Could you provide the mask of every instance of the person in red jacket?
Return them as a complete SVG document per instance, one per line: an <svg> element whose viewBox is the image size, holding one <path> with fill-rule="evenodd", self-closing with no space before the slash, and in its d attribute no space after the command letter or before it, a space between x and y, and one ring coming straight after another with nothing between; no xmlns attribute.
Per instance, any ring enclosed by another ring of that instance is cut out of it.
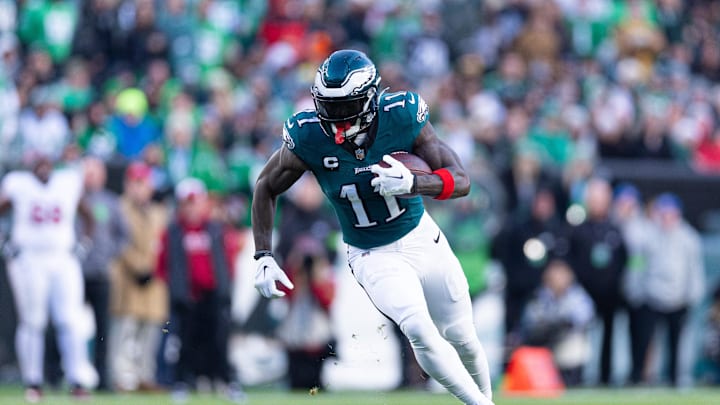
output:
<svg viewBox="0 0 720 405"><path fill-rule="evenodd" d="M230 310L234 258L238 251L239 243L233 230L210 217L210 206L206 188L200 180L189 178L178 183L175 193L178 204L178 213L162 237L157 269L158 276L167 282L169 289L172 331L178 336L180 344L179 356L174 371L173 395L182 400L193 387L197 376L201 375L222 383L230 399L240 401L244 396L228 358L228 343L231 325Z"/></svg>

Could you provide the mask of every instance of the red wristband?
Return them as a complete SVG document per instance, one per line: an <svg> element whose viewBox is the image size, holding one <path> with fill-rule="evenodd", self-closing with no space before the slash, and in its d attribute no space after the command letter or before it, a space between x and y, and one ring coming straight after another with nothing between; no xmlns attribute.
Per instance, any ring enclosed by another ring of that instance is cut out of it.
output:
<svg viewBox="0 0 720 405"><path fill-rule="evenodd" d="M432 173L440 177L443 183L442 191L433 199L444 200L449 199L453 192L455 187L454 177L452 175L446 168L441 168L434 171Z"/></svg>

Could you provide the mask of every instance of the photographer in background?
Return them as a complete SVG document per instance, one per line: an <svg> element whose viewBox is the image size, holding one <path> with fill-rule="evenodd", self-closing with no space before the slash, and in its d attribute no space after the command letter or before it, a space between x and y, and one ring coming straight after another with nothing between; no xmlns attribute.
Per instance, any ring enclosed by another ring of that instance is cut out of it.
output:
<svg viewBox="0 0 720 405"><path fill-rule="evenodd" d="M337 221L326 208L322 192L314 176L305 175L289 190L288 199L283 200L277 252L281 256L288 271L288 275L295 285L295 289L286 291L289 301L289 312L281 322L276 332L277 337L284 343L287 352L289 364L288 376L291 388L304 388L321 387L320 378L323 359L331 354L334 339L331 330L329 310L334 297L335 285L331 265L334 261L335 253L334 241L337 236Z"/></svg>
<svg viewBox="0 0 720 405"><path fill-rule="evenodd" d="M320 378L324 359L332 354L333 336L329 311L335 295L335 285L327 250L316 238L306 235L296 237L293 247L284 263L289 277L296 287L292 290L286 291L289 301L289 311L277 330L277 336L284 343L288 357L290 387L294 389L302 388L307 389L321 386Z"/></svg>
<svg viewBox="0 0 720 405"><path fill-rule="evenodd" d="M582 372L590 358L590 338L588 332L595 314L592 300L585 290L576 281L572 270L564 260L556 259L548 264L543 273L543 282L527 305L524 313L522 325L524 344L548 347L553 353L554 360L566 385L575 387L583 382Z"/></svg>

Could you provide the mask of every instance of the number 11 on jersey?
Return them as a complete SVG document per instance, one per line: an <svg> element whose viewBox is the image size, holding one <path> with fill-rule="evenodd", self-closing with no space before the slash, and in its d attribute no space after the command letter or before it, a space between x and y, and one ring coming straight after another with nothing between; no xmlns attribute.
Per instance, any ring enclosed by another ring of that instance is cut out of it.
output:
<svg viewBox="0 0 720 405"><path fill-rule="evenodd" d="M376 221L371 221L367 213L364 205L358 193L356 184L346 184L341 187L340 194L340 198L347 198L350 203L357 220L357 224L353 225L357 228L364 228L378 225ZM385 219L386 223L395 219L405 212L405 208L401 209L395 196L385 196L384 199L390 216Z"/></svg>

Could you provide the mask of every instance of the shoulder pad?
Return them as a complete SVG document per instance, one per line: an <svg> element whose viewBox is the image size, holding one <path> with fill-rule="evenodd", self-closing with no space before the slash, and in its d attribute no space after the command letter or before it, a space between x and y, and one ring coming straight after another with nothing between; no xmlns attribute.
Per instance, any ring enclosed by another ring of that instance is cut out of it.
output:
<svg viewBox="0 0 720 405"><path fill-rule="evenodd" d="M394 115L411 116L414 121L421 126L427 121L429 109L426 103L421 96L416 93L408 91L402 91L398 92L384 93L380 95L380 107L384 112L388 112Z"/></svg>
<svg viewBox="0 0 720 405"><path fill-rule="evenodd" d="M283 130L282 139L284 144L289 150L294 150L303 135L312 124L318 124L320 121L315 111L313 110L304 110L296 113L286 120L283 126Z"/></svg>

